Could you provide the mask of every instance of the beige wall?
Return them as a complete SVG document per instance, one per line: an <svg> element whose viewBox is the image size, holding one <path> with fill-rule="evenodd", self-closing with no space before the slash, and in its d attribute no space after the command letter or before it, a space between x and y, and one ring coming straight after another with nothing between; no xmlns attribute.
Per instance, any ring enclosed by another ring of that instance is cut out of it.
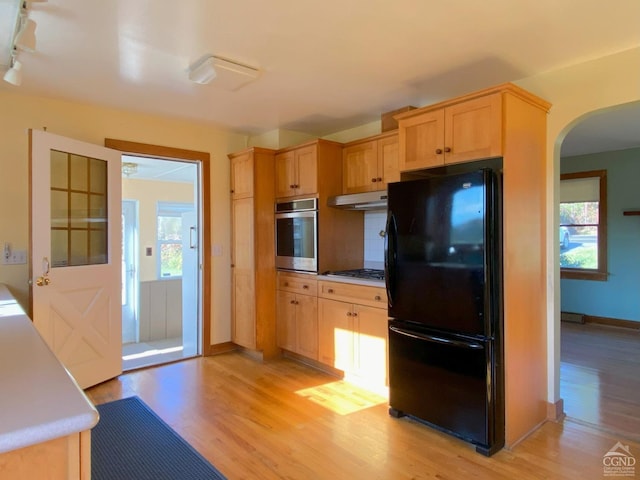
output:
<svg viewBox="0 0 640 480"><path fill-rule="evenodd" d="M102 145L106 137L178 148L209 152L211 156L211 210L212 242L222 246L222 257L212 257L212 314L210 319L213 344L230 340L230 237L229 164L227 153L246 148L247 137L209 125L63 101L23 95L17 88L0 92L0 242L10 241L16 250L28 248L28 145L27 128L42 129L46 127L49 132L96 144ZM23 306L28 307L28 269L26 265L6 266L0 264L0 283L5 283ZM213 255L209 247L203 254Z"/></svg>
<svg viewBox="0 0 640 480"><path fill-rule="evenodd" d="M192 184L173 182L130 179L122 178L122 198L128 200L138 200L139 230L139 282L157 280L157 258L156 231L157 227L156 216L158 201L178 202L195 204L194 189ZM153 256L145 256L145 246L152 246Z"/></svg>

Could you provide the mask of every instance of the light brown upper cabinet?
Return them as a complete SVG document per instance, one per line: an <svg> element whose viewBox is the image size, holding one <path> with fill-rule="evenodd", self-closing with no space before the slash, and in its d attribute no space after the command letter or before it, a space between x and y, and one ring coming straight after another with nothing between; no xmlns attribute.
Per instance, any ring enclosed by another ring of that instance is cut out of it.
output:
<svg viewBox="0 0 640 480"><path fill-rule="evenodd" d="M276 197L280 198L303 195L312 195L318 192L317 175L317 146L315 143L310 145L306 144L297 148L281 152L276 155Z"/></svg>
<svg viewBox="0 0 640 480"><path fill-rule="evenodd" d="M253 197L253 174L254 156L252 151L244 151L235 156L231 157L231 192L233 200L237 199Z"/></svg>
<svg viewBox="0 0 640 480"><path fill-rule="evenodd" d="M400 171L407 171L475 160L502 156L502 93L493 93L474 98L448 102L446 106L440 104L415 110L398 116L400 145Z"/></svg>
<svg viewBox="0 0 640 480"><path fill-rule="evenodd" d="M381 190L385 190L388 183L401 180L398 162L399 154L398 136L397 131L348 143L343 147L343 190L344 194Z"/></svg>

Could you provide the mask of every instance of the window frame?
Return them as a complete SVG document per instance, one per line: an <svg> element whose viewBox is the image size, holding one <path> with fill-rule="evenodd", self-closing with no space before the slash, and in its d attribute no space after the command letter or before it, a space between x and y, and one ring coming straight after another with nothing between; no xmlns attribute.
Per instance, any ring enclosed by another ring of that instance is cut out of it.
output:
<svg viewBox="0 0 640 480"><path fill-rule="evenodd" d="M560 186L563 180L569 180L589 178L599 178L598 222L597 228L598 244L597 251L598 265L598 269L585 269L564 267L560 266L560 274L562 279L571 279L601 281L605 281L608 279L607 256L607 170L592 170L588 171L561 174L560 179ZM575 226L566 224L563 226ZM564 224L560 223L558 228ZM557 232L555 236L557 239Z"/></svg>
<svg viewBox="0 0 640 480"><path fill-rule="evenodd" d="M162 245L169 245L178 244L178 242L166 240L161 240L158 235L159 217L177 217L181 218L183 213L194 211L194 205L186 202L168 201L158 201L156 205L156 249L157 253L156 258L156 278L159 280L166 280L181 279L183 275L162 276ZM183 239L181 238L179 243L180 243L181 248Z"/></svg>

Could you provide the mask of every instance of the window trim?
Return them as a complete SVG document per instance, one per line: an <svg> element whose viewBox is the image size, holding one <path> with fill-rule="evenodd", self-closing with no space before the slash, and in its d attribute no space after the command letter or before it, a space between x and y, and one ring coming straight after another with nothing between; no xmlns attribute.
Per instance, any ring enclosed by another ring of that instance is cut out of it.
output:
<svg viewBox="0 0 640 480"><path fill-rule="evenodd" d="M584 178L590 178L599 177L599 184L598 233L598 269L578 269L574 268L560 267L560 274L562 279L571 279L601 281L605 281L608 279L607 256L607 170L594 170L589 171L561 174L560 181Z"/></svg>

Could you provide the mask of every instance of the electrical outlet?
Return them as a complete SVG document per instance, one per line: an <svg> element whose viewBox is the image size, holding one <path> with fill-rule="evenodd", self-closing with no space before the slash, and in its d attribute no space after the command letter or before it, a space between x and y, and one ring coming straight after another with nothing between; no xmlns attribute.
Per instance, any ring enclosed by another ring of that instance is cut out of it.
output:
<svg viewBox="0 0 640 480"><path fill-rule="evenodd" d="M2 263L6 265L27 264L27 252L19 250L11 250L7 256L3 255L2 259Z"/></svg>

